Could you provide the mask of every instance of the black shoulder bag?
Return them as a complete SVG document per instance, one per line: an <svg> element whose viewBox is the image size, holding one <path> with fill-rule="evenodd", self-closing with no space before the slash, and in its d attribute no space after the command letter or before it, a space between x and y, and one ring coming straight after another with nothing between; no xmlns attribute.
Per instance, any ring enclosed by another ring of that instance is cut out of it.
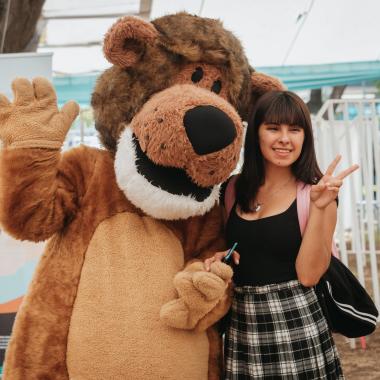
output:
<svg viewBox="0 0 380 380"><path fill-rule="evenodd" d="M329 267L325 274L321 278L315 289L321 307L331 330L350 338L365 336L372 333L376 328L377 319L379 314L377 309L371 298L350 270L338 259L332 255ZM297 186L297 208L300 227L302 235L305 231L309 215L310 194L311 186L303 183L299 182ZM332 252L336 253L336 247L334 243L332 245Z"/></svg>
<svg viewBox="0 0 380 380"><path fill-rule="evenodd" d="M349 338L361 337L371 334L376 328L377 320L379 313L373 301L366 291L350 270L336 257L332 256L329 268L320 280L315 289L319 302L324 313L330 328L334 332L339 333Z"/></svg>

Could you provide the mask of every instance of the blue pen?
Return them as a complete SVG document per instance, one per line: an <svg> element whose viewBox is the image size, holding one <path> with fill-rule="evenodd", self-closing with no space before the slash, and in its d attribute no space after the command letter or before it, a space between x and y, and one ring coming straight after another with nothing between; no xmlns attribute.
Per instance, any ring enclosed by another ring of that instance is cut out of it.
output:
<svg viewBox="0 0 380 380"><path fill-rule="evenodd" d="M237 246L238 243L236 241L231 248L229 250L227 254L222 260L223 263L227 263L229 262L234 251Z"/></svg>

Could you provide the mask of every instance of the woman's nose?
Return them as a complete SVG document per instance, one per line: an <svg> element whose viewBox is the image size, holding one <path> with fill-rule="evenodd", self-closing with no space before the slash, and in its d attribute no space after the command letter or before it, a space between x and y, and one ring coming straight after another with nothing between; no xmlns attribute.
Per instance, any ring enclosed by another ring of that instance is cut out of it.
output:
<svg viewBox="0 0 380 380"><path fill-rule="evenodd" d="M288 133L285 131L284 130L281 134L280 138L280 142L284 143L288 143L290 141Z"/></svg>

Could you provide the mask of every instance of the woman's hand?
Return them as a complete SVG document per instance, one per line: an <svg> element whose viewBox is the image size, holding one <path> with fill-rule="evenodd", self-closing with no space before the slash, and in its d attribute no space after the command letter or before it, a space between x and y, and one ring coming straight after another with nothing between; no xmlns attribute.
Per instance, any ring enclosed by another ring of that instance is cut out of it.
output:
<svg viewBox="0 0 380 380"><path fill-rule="evenodd" d="M214 262L221 262L223 259L227 254L229 250L225 250L227 251L217 252L214 254L215 255L209 258L204 261L204 264L206 271L210 271L211 265ZM232 254L232 257L235 264L238 265L239 263L240 258L240 254L236 251L235 250Z"/></svg>
<svg viewBox="0 0 380 380"><path fill-rule="evenodd" d="M319 209L325 209L330 203L336 199L340 188L343 183L343 179L359 168L359 165L353 165L347 169L343 171L336 176L333 175L335 169L341 159L341 155L338 155L329 166L325 174L316 185L311 186L310 199L313 205Z"/></svg>

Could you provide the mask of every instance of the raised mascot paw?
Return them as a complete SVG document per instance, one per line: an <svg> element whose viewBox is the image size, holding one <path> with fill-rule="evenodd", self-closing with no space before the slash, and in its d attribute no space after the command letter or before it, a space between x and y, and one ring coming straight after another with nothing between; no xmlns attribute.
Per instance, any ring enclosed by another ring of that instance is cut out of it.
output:
<svg viewBox="0 0 380 380"><path fill-rule="evenodd" d="M182 329L196 329L200 322L202 322L202 329L206 329L210 325L223 316L224 311L221 311L221 315L216 315L213 311L216 309L221 301L226 299L226 292L233 274L232 270L228 265L218 262L212 263L210 272L205 271L203 262L194 262L182 271L177 274L174 279L174 285L180 298L170 301L161 308L160 317L165 324L171 327ZM204 320L211 312L213 316L210 320L210 324L204 322Z"/></svg>
<svg viewBox="0 0 380 380"><path fill-rule="evenodd" d="M0 139L4 147L11 148L46 148L57 149L61 148L67 133L71 125L77 116L79 111L79 106L74 102L68 102L60 111L57 106L57 99L55 91L49 81L43 78L36 78L31 82L24 78L16 78L12 84L12 88L14 95L14 101L10 102L4 95L0 94Z"/></svg>

